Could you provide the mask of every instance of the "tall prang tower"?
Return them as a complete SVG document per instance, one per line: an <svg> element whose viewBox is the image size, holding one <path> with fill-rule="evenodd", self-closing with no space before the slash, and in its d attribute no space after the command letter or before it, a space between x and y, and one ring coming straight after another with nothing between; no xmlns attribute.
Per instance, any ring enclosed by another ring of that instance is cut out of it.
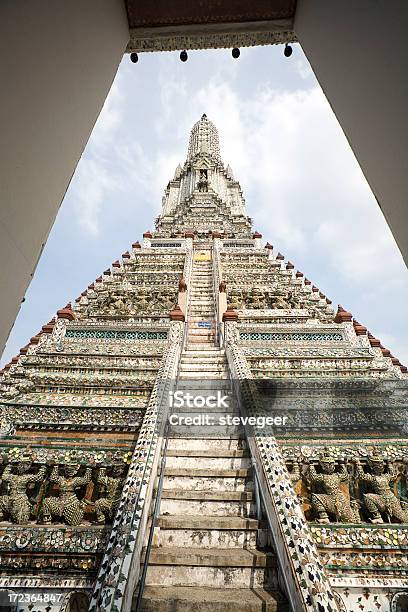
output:
<svg viewBox="0 0 408 612"><path fill-rule="evenodd" d="M0 610L25 612L99 612L276 611L317 612L352 611L401 612L408 609L407 402L407 369L341 306L334 310L329 299L252 227L240 186L221 158L218 131L204 114L192 129L186 159L167 186L155 231L148 231L71 303L60 310L0 373L1 445L0 538Z"/></svg>

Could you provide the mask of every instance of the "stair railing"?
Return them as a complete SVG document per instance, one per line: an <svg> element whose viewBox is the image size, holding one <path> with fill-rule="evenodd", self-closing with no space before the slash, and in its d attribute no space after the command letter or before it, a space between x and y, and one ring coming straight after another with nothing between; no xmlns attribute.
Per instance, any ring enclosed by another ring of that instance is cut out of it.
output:
<svg viewBox="0 0 408 612"><path fill-rule="evenodd" d="M163 437L168 418L168 405L169 395L174 389L181 354L182 332L179 321L172 321L169 332L169 342L167 353L160 367L149 401L141 427L141 432L134 449L127 477L124 484L122 495L114 520L110 539L107 545L95 584L90 605L89 612L97 612L102 608L107 612L128 612L131 608L132 595L140 573L140 552L143 547L146 531L145 527L151 503L154 480L158 473ZM110 581L106 580L106 571L110 571Z"/></svg>
<svg viewBox="0 0 408 612"><path fill-rule="evenodd" d="M135 612L140 612L141 610L143 594L145 586L146 579L150 555L156 523L160 512L161 497L163 488L164 475L165 471L167 450L168 444L169 423L167 420L163 437L164 442L160 467L160 473L154 506L146 549L139 586L138 594L135 608Z"/></svg>
<svg viewBox="0 0 408 612"><path fill-rule="evenodd" d="M213 241L212 256L212 265L213 271L212 275L213 287L213 293L215 308L215 331L216 343L221 347L223 346L223 342L222 327L220 323L219 300L220 271L219 260L219 239L214 237Z"/></svg>
<svg viewBox="0 0 408 612"><path fill-rule="evenodd" d="M254 429L244 426L245 436L251 459L256 484L276 553L279 561L284 589L293 612L301 612L323 610L338 610L333 590L328 577L320 561L316 546L291 484L285 472L284 462L280 455L274 435L269 436L267 446L271 459L266 458L264 448L262 458L259 443ZM241 416L248 416L247 404L252 407L257 404L256 390L253 386L253 380L245 357L234 342L228 342L229 335L227 331L226 355L228 362L232 388ZM282 510L282 495L292 513L290 517L279 514ZM257 513L261 511L260 502L257 501ZM277 491L277 480L280 484Z"/></svg>
<svg viewBox="0 0 408 612"><path fill-rule="evenodd" d="M182 345L181 348L182 353L185 349L187 344L188 334L188 321L191 303L191 295L192 297L191 284L193 267L193 263L194 249L192 243L190 247L186 250L186 256L184 268L184 278L187 285L187 293L185 309L185 316Z"/></svg>

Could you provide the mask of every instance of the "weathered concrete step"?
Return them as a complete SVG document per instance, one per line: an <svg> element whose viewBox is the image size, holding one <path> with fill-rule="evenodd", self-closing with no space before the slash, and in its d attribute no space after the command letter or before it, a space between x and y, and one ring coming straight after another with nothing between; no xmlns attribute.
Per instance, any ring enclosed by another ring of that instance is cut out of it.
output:
<svg viewBox="0 0 408 612"><path fill-rule="evenodd" d="M201 369L200 365L193 366L190 364L180 364L180 368L179 372L181 377L184 378L190 374L192 375L192 378L197 378L196 374L201 374L201 376L197 376L200 380L208 376L212 378L217 378L217 379L221 377L227 380L229 379L229 370L224 367L211 366L207 367Z"/></svg>
<svg viewBox="0 0 408 612"><path fill-rule="evenodd" d="M211 327L204 327L200 326L200 322L203 322L212 321L212 317L210 315L207 319L207 316L204 317L195 310L198 314L193 317L197 320L195 321L189 321L188 327L188 331L196 330L198 329L202 331L209 332L214 329L214 323L211 323ZM195 309L192 305L191 310Z"/></svg>
<svg viewBox="0 0 408 612"><path fill-rule="evenodd" d="M183 353L181 357L181 361L189 362L194 361L192 362L213 363L227 363L225 356L216 352L212 353L205 351L188 351L189 354Z"/></svg>
<svg viewBox="0 0 408 612"><path fill-rule="evenodd" d="M160 565L178 565L201 566L224 567L276 567L276 557L274 553L270 551L265 552L255 549L216 549L181 548L173 547L166 547L164 548L152 548L149 558L149 563Z"/></svg>
<svg viewBox="0 0 408 612"><path fill-rule="evenodd" d="M228 415L235 416L239 416L239 411L234 401L231 399L230 403L228 407L208 406L202 407L190 406L186 403L181 406L177 404L177 408L173 408L173 414L176 413L185 416L190 413L192 417L198 414L218 414L223 416ZM212 396L212 392L207 392L209 396ZM201 392L199 396L203 396Z"/></svg>
<svg viewBox="0 0 408 612"><path fill-rule="evenodd" d="M147 586L143 594L142 607L143 612L193 612L240 612L288 612L290 608L279 591L267 591L263 589L223 589L208 588Z"/></svg>
<svg viewBox="0 0 408 612"><path fill-rule="evenodd" d="M204 461L202 457L188 456L171 456L167 455L166 460L166 468L195 469L201 469L204 464L206 469L218 469L229 470L250 469L250 457L215 457L207 456Z"/></svg>
<svg viewBox="0 0 408 612"><path fill-rule="evenodd" d="M169 437L168 442L168 451L173 450L186 449L194 451L199 451L212 452L217 450L222 451L227 450L232 451L247 450L246 440L241 437L240 439L235 438L233 439L225 438L227 439L207 439L203 438L197 439L193 439L188 436L185 438L179 437L173 438Z"/></svg>
<svg viewBox="0 0 408 612"><path fill-rule="evenodd" d="M260 526L259 521L253 518L233 517L202 516L190 515L178 515L166 516L160 515L156 520L156 526L165 529L182 529L237 530L257 530Z"/></svg>
<svg viewBox="0 0 408 612"><path fill-rule="evenodd" d="M227 389L231 390L231 384L228 378L205 378L204 380L201 375L201 380L198 376L196 380L189 379L182 377L182 379L177 382L177 390L190 389L188 390L192 391L199 389L211 389L218 390Z"/></svg>
<svg viewBox="0 0 408 612"><path fill-rule="evenodd" d="M200 355L191 355L182 357L180 363L183 365L188 364L186 365L203 366L203 367L210 366L215 366L219 367L221 366L228 369L227 363L224 357L215 354L213 355L208 355L204 356Z"/></svg>
<svg viewBox="0 0 408 612"><path fill-rule="evenodd" d="M165 467L165 476L178 476L197 477L220 478L247 478L250 472L250 468L230 469L224 469L196 468L192 469L188 468L175 468Z"/></svg>
<svg viewBox="0 0 408 612"><path fill-rule="evenodd" d="M193 344L188 344L188 340L187 338L186 354L192 353L196 354L204 352L210 354L213 350L214 354L220 350L215 344L213 340L211 343L203 343L201 344L197 342Z"/></svg>
<svg viewBox="0 0 408 612"><path fill-rule="evenodd" d="M202 349L198 348L191 349L187 348L182 354L183 356L196 355L213 356L213 354L219 355L221 356L225 356L225 350L215 346L210 346L212 347L206 347Z"/></svg>
<svg viewBox="0 0 408 612"><path fill-rule="evenodd" d="M200 424L194 425L180 424L171 425L169 435L175 437L192 438L199 437L208 439L213 438L213 439L224 438L242 438L243 432L244 430L242 426L228 425L220 425L216 424L206 425L205 421L201 418Z"/></svg>
<svg viewBox="0 0 408 612"><path fill-rule="evenodd" d="M237 451L210 450L200 451L190 449L184 450L168 449L166 456L166 467L179 467L203 469L203 467L211 469L249 469L251 466L250 458L246 452L238 451L238 455L234 453Z"/></svg>
<svg viewBox="0 0 408 612"><path fill-rule="evenodd" d="M168 448L166 455L168 457L194 457L213 458L217 457L224 458L232 458L249 457L249 451L241 449L228 449L230 448L222 449L193 449L183 448L179 449L175 448Z"/></svg>
<svg viewBox="0 0 408 612"><path fill-rule="evenodd" d="M202 328L196 327L198 328L190 328L188 332L189 341L190 340L194 337L214 337L214 333L215 332L210 329Z"/></svg>
<svg viewBox="0 0 408 612"><path fill-rule="evenodd" d="M201 291L201 294L196 296L192 295L190 297L190 308L196 307L200 307L204 308L205 307L209 310L213 310L213 317L214 315L214 300L211 295L205 295L205 297Z"/></svg>
<svg viewBox="0 0 408 612"><path fill-rule="evenodd" d="M212 305L205 305L191 304L189 311L189 315L193 317L198 317L203 320L210 320L214 319L214 309Z"/></svg>
<svg viewBox="0 0 408 612"><path fill-rule="evenodd" d="M221 567L178 565L159 565L149 564L146 579L146 585L169 585L185 587L192 587L223 588L227 589L234 588L260 588L267 587L272 588L277 586L276 571L267 571L262 567Z"/></svg>
<svg viewBox="0 0 408 612"><path fill-rule="evenodd" d="M213 457L210 453L206 456L187 455L173 454L166 453L166 466L170 468L185 468L202 469L203 464L207 470L207 468L213 470L232 470L249 469L251 466L251 460L249 456L233 457L225 457L221 455Z"/></svg>
<svg viewBox="0 0 408 612"><path fill-rule="evenodd" d="M162 499L177 499L200 500L229 501L241 501L245 502L254 500L254 495L252 491L200 491L194 490L172 489L164 489L162 492Z"/></svg>
<svg viewBox="0 0 408 612"><path fill-rule="evenodd" d="M230 390L231 388L230 381L222 379L203 379L201 378L190 382L187 380L179 380L177 383L177 390L189 390L193 392L201 390Z"/></svg>
<svg viewBox="0 0 408 612"><path fill-rule="evenodd" d="M228 368L224 362L216 363L212 362L198 363L191 361L181 361L180 366L180 371L195 371L199 369L203 372L228 372Z"/></svg>
<svg viewBox="0 0 408 612"><path fill-rule="evenodd" d="M256 548L258 540L262 539L266 544L267 540L267 530L245 529L207 529L187 528L183 529L179 528L155 528L153 543L155 547L176 547L205 549L232 548L230 549ZM234 518L232 517L222 517L225 518Z"/></svg>
<svg viewBox="0 0 408 612"><path fill-rule="evenodd" d="M198 492L236 492L241 493L253 490L254 486L253 482L245 477L240 478L234 477L226 477L222 478L218 477L191 477L183 475L184 476L165 476L164 481L164 487L168 490L187 490L185 491L195 490Z"/></svg>
<svg viewBox="0 0 408 612"><path fill-rule="evenodd" d="M188 370L180 370L179 381L192 380L196 380L201 381L203 378L203 373L198 370L194 371ZM229 381L229 376L228 372L221 372L212 371L208 373L211 374L211 378L215 381L216 380L220 380Z"/></svg>
<svg viewBox="0 0 408 612"><path fill-rule="evenodd" d="M246 518L254 515L256 510L254 502L249 501L231 500L192 500L188 499L164 498L161 501L160 510L163 515L200 515L210 517L237 517Z"/></svg>

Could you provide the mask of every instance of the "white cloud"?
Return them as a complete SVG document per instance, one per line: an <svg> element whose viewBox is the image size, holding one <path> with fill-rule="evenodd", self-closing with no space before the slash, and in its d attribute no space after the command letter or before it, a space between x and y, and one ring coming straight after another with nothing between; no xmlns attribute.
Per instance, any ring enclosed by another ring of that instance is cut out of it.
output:
<svg viewBox="0 0 408 612"><path fill-rule="evenodd" d="M112 86L95 126L85 152L79 163L72 182L73 211L82 230L89 236L95 236L99 233L101 213L110 193L121 189L121 177L113 170L111 153L115 145L115 136L122 123L124 96L121 91L119 81L115 81Z"/></svg>
<svg viewBox="0 0 408 612"><path fill-rule="evenodd" d="M83 158L77 170L72 187L74 213L81 228L90 236L95 236L99 233L100 225L100 213L109 193L118 190L120 186L116 178L105 166L101 159L89 158Z"/></svg>
<svg viewBox="0 0 408 612"><path fill-rule="evenodd" d="M397 277L389 278L390 267L406 281L406 272L391 234L374 198L322 91L316 85L307 90L279 91L269 88L257 91L249 98L243 98L227 83L219 85L213 81L196 93L193 107L199 106L205 100L209 118L221 127L223 157L232 167L243 188L250 193L249 210L268 237L276 241L286 254L306 252L313 243L313 250L320 251L338 273L355 283L370 283L381 275L386 283L395 283Z"/></svg>

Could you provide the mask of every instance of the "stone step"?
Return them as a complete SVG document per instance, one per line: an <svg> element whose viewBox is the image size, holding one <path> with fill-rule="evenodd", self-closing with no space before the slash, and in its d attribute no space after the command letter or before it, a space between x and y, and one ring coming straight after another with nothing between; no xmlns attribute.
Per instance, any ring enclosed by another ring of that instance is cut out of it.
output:
<svg viewBox="0 0 408 612"><path fill-rule="evenodd" d="M231 390L231 386L229 380L212 378L208 379L203 379L191 380L189 383L189 380L179 380L177 383L177 390L188 390L192 392L199 390Z"/></svg>
<svg viewBox="0 0 408 612"><path fill-rule="evenodd" d="M190 528L182 529L162 528L158 529L156 528L154 534L153 542L155 547L165 547L169 546L213 549L222 548L240 549L245 548L256 548L258 540L267 543L267 530L245 530L241 529L235 530L205 529L198 530Z"/></svg>
<svg viewBox="0 0 408 612"><path fill-rule="evenodd" d="M262 567L223 567L176 565L170 565L164 564L156 565L151 562L149 565L146 578L146 585L159 585L189 587L226 588L277 588L276 571L267 571Z"/></svg>
<svg viewBox="0 0 408 612"><path fill-rule="evenodd" d="M203 372L199 370L180 370L179 381L192 380L203 380ZM207 374L211 374L211 378L215 380L220 379L225 381L229 380L228 371L221 371L217 372L213 371Z"/></svg>
<svg viewBox="0 0 408 612"><path fill-rule="evenodd" d="M167 447L166 457L201 457L206 459L211 458L240 458L249 457L249 450L240 449L203 449L168 448Z"/></svg>
<svg viewBox="0 0 408 612"><path fill-rule="evenodd" d="M173 410L172 414L179 414L184 416L189 415L193 417L197 416L199 414L208 414L218 419L217 415L225 417L227 415L231 415L232 417L241 415L238 408L233 400L231 400L228 407L208 406L200 407L202 406L192 406L186 402L181 406L178 405L171 409ZM209 391L206 391L211 398L213 396L213 392ZM200 397L204 397L203 393L199 393Z"/></svg>
<svg viewBox="0 0 408 612"><path fill-rule="evenodd" d="M251 461L249 457L217 457L207 456L203 461L203 457L199 456L172 456L167 453L166 460L166 468L197 469L202 469L204 463L207 469L237 470L251 467Z"/></svg>
<svg viewBox="0 0 408 612"><path fill-rule="evenodd" d="M271 551L260 551L256 549L235 549L231 551L228 549L206 549L166 547L164 548L152 548L150 553L149 562L159 565L184 565L206 567L258 567L262 568L271 567L276 568L276 555Z"/></svg>
<svg viewBox="0 0 408 612"><path fill-rule="evenodd" d="M250 517L256 510L255 503L249 501L245 502L238 500L232 500L228 501L224 500L193 500L178 498L177 499L161 498L160 511L162 515L196 515L226 517Z"/></svg>
<svg viewBox="0 0 408 612"><path fill-rule="evenodd" d="M214 354L221 355L225 357L225 350L221 348L214 346L210 347L208 347L201 349L197 348L191 349L187 349L183 351L182 356L198 355L211 356Z"/></svg>
<svg viewBox="0 0 408 612"><path fill-rule="evenodd" d="M202 307L206 306L209 309L215 310L214 305L214 300L211 295L206 295L204 296L201 292L201 295L195 296L191 296L190 299L190 307L198 307L202 306Z"/></svg>
<svg viewBox="0 0 408 612"><path fill-rule="evenodd" d="M211 321L214 326L214 304L197 304L191 303L189 312L191 317L194 317L195 321L188 320L188 324L189 328L197 326L197 319L200 321Z"/></svg>
<svg viewBox="0 0 408 612"><path fill-rule="evenodd" d="M228 366L225 361L223 357L213 356L215 357L209 357L211 356L205 358L198 355L194 357L188 357L180 359L180 365L194 367L203 367L204 369L212 367L221 368L228 370Z"/></svg>
<svg viewBox="0 0 408 612"><path fill-rule="evenodd" d="M192 380L196 379L201 380L205 380L207 376L211 379L215 380L222 379L229 380L229 372L226 368L220 367L221 368L213 367L201 370L199 367L194 368L193 366L184 364L184 368L181 364L180 367L180 378L185 379L190 377Z"/></svg>
<svg viewBox="0 0 408 612"><path fill-rule="evenodd" d="M206 342L210 343L214 343L215 339L215 335L214 333L202 334L195 334L189 333L188 338L188 342L194 344L194 343L199 344Z"/></svg>
<svg viewBox="0 0 408 612"><path fill-rule="evenodd" d="M193 424L189 425L183 424L177 424L171 425L169 433L174 437L180 436L184 438L189 437L193 438L197 437L212 438L214 439L219 438L233 438L231 437L241 438L244 430L242 426L228 425L218 424L218 419L213 425L212 423L207 425L205 421L201 420L199 424Z"/></svg>
<svg viewBox="0 0 408 612"><path fill-rule="evenodd" d="M202 372L211 372L213 371L218 372L223 371L228 374L229 369L225 361L221 360L216 361L214 360L209 361L193 360L186 359L180 362L180 368L184 371L192 370L191 371L199 370Z"/></svg>
<svg viewBox="0 0 408 612"><path fill-rule="evenodd" d="M227 361L224 355L216 355L218 354L211 355L202 352L200 353L197 352L197 354L187 354L183 353L180 360L180 363L202 363L200 364L213 363L222 364L227 367Z"/></svg>
<svg viewBox="0 0 408 612"><path fill-rule="evenodd" d="M222 452L239 452L243 451L246 452L247 447L245 439L237 439L221 438L216 440L203 438L197 439L188 437L184 438L180 437L174 438L169 437L167 449L175 452L181 450L196 452L207 452L212 453L217 451Z"/></svg>
<svg viewBox="0 0 408 612"><path fill-rule="evenodd" d="M149 612L196 612L289 612L290 607L279 592L256 589L219 589L203 587L177 587L149 586L144 590L142 602L142 612Z"/></svg>
<svg viewBox="0 0 408 612"><path fill-rule="evenodd" d="M247 478L250 474L250 468L231 468L233 469L216 468L212 469L203 467L204 468L196 468L170 467L165 466L165 477L170 476L185 476L191 478L195 477L200 478L207 478L211 479L224 478Z"/></svg>
<svg viewBox="0 0 408 612"><path fill-rule="evenodd" d="M253 501L254 495L252 491L202 491L178 489L163 489L161 499L179 499L209 501L240 501L244 502Z"/></svg>
<svg viewBox="0 0 408 612"><path fill-rule="evenodd" d="M197 282L192 282L190 288L190 296L197 295L204 295L206 296L213 295L213 287L212 283L207 283L201 282L195 281Z"/></svg>
<svg viewBox="0 0 408 612"><path fill-rule="evenodd" d="M229 370L224 363L219 363L219 364L212 362L199 363L190 361L180 363L180 371L186 371L201 372L202 374L201 378L205 378L207 376L211 378L212 373L217 374L224 372L225 376L229 378ZM214 376L214 378L218 378L218 376Z"/></svg>
<svg viewBox="0 0 408 612"><path fill-rule="evenodd" d="M236 477L211 477L205 476L201 477L193 476L175 476L166 475L164 478L164 487L168 490L183 490L187 491L194 490L198 492L232 492L243 493L247 491L253 491L254 487L253 482L245 477L238 478Z"/></svg>
<svg viewBox="0 0 408 612"><path fill-rule="evenodd" d="M199 318L199 320L209 320L214 319L214 307L203 306L195 304L190 305L190 314L191 316ZM189 325L189 329L193 326Z"/></svg>
<svg viewBox="0 0 408 612"><path fill-rule="evenodd" d="M195 305L202 306L206 305L208 306L212 306L214 305L214 301L210 296L206 296L204 297L201 293L201 296L193 297L192 295L190 298L190 304L191 306Z"/></svg>
<svg viewBox="0 0 408 612"><path fill-rule="evenodd" d="M191 303L189 307L189 316L194 317L198 317L202 320L214 320L215 316L215 311L214 304Z"/></svg>

